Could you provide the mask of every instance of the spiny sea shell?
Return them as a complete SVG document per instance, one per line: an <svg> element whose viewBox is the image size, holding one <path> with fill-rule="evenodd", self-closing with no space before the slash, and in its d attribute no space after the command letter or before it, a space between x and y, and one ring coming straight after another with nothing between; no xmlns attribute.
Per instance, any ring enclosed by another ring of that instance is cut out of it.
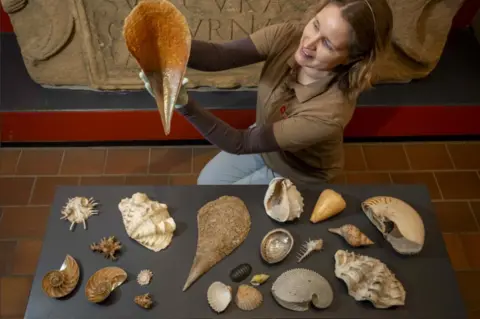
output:
<svg viewBox="0 0 480 319"><path fill-rule="evenodd" d="M251 228L251 220L249 212L245 204L240 198L233 196L222 196L217 199L208 203L201 207L197 215L197 219L198 235L196 252L190 272L182 290L187 290L190 285L220 261L229 255L244 242Z"/></svg>
<svg viewBox="0 0 480 319"><path fill-rule="evenodd" d="M423 247L425 239L425 230L423 222L419 214L412 206L401 200L393 197L383 196L376 196L365 200L361 205L362 209L368 218L383 235L384 237L398 253L409 255L419 253Z"/></svg>
<svg viewBox="0 0 480 319"><path fill-rule="evenodd" d="M282 228L278 228L270 231L265 235L261 243L260 250L261 255L263 259L268 263L272 264L277 263L281 261L286 258L291 251L294 244L294 240L292 234L287 230Z"/></svg>
<svg viewBox="0 0 480 319"><path fill-rule="evenodd" d="M333 301L334 294L330 284L325 278L312 270L301 268L295 268L287 271L280 275L275 281L272 286L271 291L274 298L282 307L295 311L307 311L311 301L317 309L323 309L329 307Z"/></svg>
<svg viewBox="0 0 480 319"><path fill-rule="evenodd" d="M335 275L344 281L348 288L348 292L355 300L360 301L368 300L377 308L383 309L395 306L400 306L405 304L406 293L404 287L387 266L379 260L374 258L342 250L338 250L335 254Z"/></svg>
<svg viewBox="0 0 480 319"><path fill-rule="evenodd" d="M232 300L232 288L229 286L222 283L223 282L216 281L211 284L208 289L207 294L207 299L208 303L212 309L218 313L223 312L228 306Z"/></svg>
<svg viewBox="0 0 480 319"><path fill-rule="evenodd" d="M240 285L237 290L237 293L235 297L235 302L239 309L246 311L250 311L258 308L262 304L263 300L263 295L259 290L254 287L247 285Z"/></svg>
<svg viewBox="0 0 480 319"><path fill-rule="evenodd" d="M265 282L269 279L270 275L266 274L256 274L258 275L254 275L250 281L250 284L253 286L258 286L264 283Z"/></svg>
<svg viewBox="0 0 480 319"><path fill-rule="evenodd" d="M111 236L107 238L105 237L101 239L101 240L98 244L94 243L90 245L90 250L99 252L103 254L105 258L108 258L112 260L116 260L117 258L115 255L116 251L121 249L122 247L121 243L114 237L116 236Z"/></svg>
<svg viewBox="0 0 480 319"><path fill-rule="evenodd" d="M75 288L78 283L79 279L80 273L79 267L75 259L71 255L67 255L62 265L59 270L54 270L50 271L43 277L42 284L42 289L49 297L54 298L60 298L65 296L71 293Z"/></svg>
<svg viewBox="0 0 480 319"><path fill-rule="evenodd" d="M170 216L167 205L159 202L150 200L146 194L142 193L134 193L131 198L126 198L122 199L118 206L121 213L126 231L129 236L145 247L153 251L157 252L166 248L170 245L176 226L174 219Z"/></svg>
<svg viewBox="0 0 480 319"><path fill-rule="evenodd" d="M303 211L304 205L303 197L294 184L288 179L279 177L277 178L273 178L270 182L264 198L264 207L268 216L279 222L291 221L297 218L299 218Z"/></svg>
<svg viewBox="0 0 480 319"><path fill-rule="evenodd" d="M114 289L121 285L127 278L127 273L122 269L118 267L106 267L99 270L92 275L86 283L85 292L87 299L92 302L97 303L101 302L107 298L111 293Z"/></svg>
<svg viewBox="0 0 480 319"><path fill-rule="evenodd" d="M137 283L142 286L148 285L153 275L153 274L150 270L146 269L141 271L140 271L138 275L137 276Z"/></svg>
<svg viewBox="0 0 480 319"><path fill-rule="evenodd" d="M342 195L333 190L329 189L325 189L325 190L321 192L313 210L310 220L313 223L317 223L321 221L325 220L338 214L342 212L346 207L346 202L342 196Z"/></svg>
<svg viewBox="0 0 480 319"><path fill-rule="evenodd" d="M305 258L315 251L320 251L323 247L323 239L311 240L310 239L304 243L301 248L297 256L298 257L297 262L299 262L299 263Z"/></svg>
<svg viewBox="0 0 480 319"><path fill-rule="evenodd" d="M134 298L134 302L138 305L143 308L148 309L152 307L153 301L149 293L148 293L141 295L137 296Z"/></svg>
<svg viewBox="0 0 480 319"><path fill-rule="evenodd" d="M230 273L230 278L235 282L239 282L247 278L250 274L252 270L252 269L251 265L247 263L243 263L233 269Z"/></svg>
<svg viewBox="0 0 480 319"><path fill-rule="evenodd" d="M86 221L90 216L98 214L98 211L94 209L98 203L93 200L93 198L79 197L75 197L73 198L69 198L66 204L62 209L61 213L63 216L59 219L63 220L67 220L71 223L70 230L73 230L75 224L79 224L82 223L85 230L87 228Z"/></svg>
<svg viewBox="0 0 480 319"><path fill-rule="evenodd" d="M346 224L338 228L329 228L328 231L339 235L343 237L347 243L354 247L366 246L375 244L367 236L361 232L359 228L354 225L350 224Z"/></svg>

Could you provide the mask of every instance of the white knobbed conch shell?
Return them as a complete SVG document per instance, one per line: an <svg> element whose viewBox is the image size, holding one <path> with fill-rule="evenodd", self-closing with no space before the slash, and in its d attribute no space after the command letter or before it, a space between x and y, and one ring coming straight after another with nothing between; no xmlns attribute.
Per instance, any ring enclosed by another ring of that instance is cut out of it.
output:
<svg viewBox="0 0 480 319"><path fill-rule="evenodd" d="M94 209L97 204L92 198L80 197L72 197L74 198L69 198L66 204L62 209L61 213L63 216L59 219L65 219L71 222L70 230L73 230L75 224L83 224L84 229L86 229L86 221L90 216L98 214L98 211Z"/></svg>
<svg viewBox="0 0 480 319"><path fill-rule="evenodd" d="M423 248L425 237L425 230L423 222L420 216L415 209L405 202L397 198L385 196L376 196L365 200L361 205L362 209L368 218L383 235L385 239L389 242L396 251L402 254L409 255L419 253Z"/></svg>
<svg viewBox="0 0 480 319"><path fill-rule="evenodd" d="M209 287L207 291L207 300L209 305L215 312L220 313L224 311L229 305L232 300L232 290L231 286L226 285L221 282L217 281L212 283Z"/></svg>
<svg viewBox="0 0 480 319"><path fill-rule="evenodd" d="M348 288L348 292L355 300L360 301L369 300L376 308L383 309L395 306L400 306L405 304L406 293L404 287L389 268L383 263L377 259L370 257L343 250L338 250L335 254L335 275L344 281Z"/></svg>
<svg viewBox="0 0 480 319"><path fill-rule="evenodd" d="M71 256L67 255L62 265L59 270L54 270L50 271L43 277L42 282L42 288L47 295L52 298L61 298L71 293L74 289L78 283L79 279L80 273L79 267L75 259Z"/></svg>
<svg viewBox="0 0 480 319"><path fill-rule="evenodd" d="M263 302L263 296L261 292L256 288L248 285L243 284L238 287L236 296L235 297L235 302L238 308L245 311L251 311L260 307Z"/></svg>
<svg viewBox="0 0 480 319"><path fill-rule="evenodd" d="M89 279L86 284L85 291L86 296L89 301L95 303L99 303L105 300L111 293L115 289L122 284L127 278L127 273L122 269L118 267L106 267L99 270L92 275Z"/></svg>
<svg viewBox="0 0 480 319"><path fill-rule="evenodd" d="M325 278L312 270L301 268L295 268L287 271L280 275L273 284L271 290L273 296L277 303L283 307L295 311L308 311L311 302L317 309L324 309L330 306L333 301L334 294L330 284Z"/></svg>
<svg viewBox="0 0 480 319"><path fill-rule="evenodd" d="M142 193L136 193L130 198L126 198L122 199L118 206L121 213L126 231L129 236L145 247L156 252L164 249L171 243L174 231L176 230L176 224L173 218L170 217L167 205L159 202L150 200L146 194Z"/></svg>
<svg viewBox="0 0 480 319"><path fill-rule="evenodd" d="M304 205L303 197L294 184L289 179L277 177L279 178L273 178L270 182L264 198L264 205L267 215L279 222L291 221L297 218L299 218L303 211Z"/></svg>

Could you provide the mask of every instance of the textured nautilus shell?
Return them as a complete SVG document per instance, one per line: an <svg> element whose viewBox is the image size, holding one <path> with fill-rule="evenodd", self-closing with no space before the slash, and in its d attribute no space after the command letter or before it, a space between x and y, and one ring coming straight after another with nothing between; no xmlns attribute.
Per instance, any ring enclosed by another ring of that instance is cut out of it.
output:
<svg viewBox="0 0 480 319"><path fill-rule="evenodd" d="M123 283L127 278L127 273L122 269L118 267L106 267L101 269L96 272L91 276L86 284L85 291L86 296L89 301L95 303L99 303L103 301L110 295L112 291Z"/></svg>
<svg viewBox="0 0 480 319"><path fill-rule="evenodd" d="M77 285L79 280L80 272L79 267L75 259L71 256L67 255L62 265L59 270L54 270L50 271L43 277L42 284L42 288L45 293L52 298L60 298L65 296L69 294L74 290Z"/></svg>

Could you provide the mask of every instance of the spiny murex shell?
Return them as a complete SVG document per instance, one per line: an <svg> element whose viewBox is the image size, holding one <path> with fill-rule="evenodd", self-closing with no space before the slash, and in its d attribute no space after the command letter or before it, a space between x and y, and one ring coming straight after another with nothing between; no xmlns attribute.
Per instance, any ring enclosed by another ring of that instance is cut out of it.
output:
<svg viewBox="0 0 480 319"><path fill-rule="evenodd" d="M342 250L338 250L335 254L335 275L344 281L348 288L348 292L355 300L360 301L368 300L377 308L381 309L396 306L400 306L405 304L406 293L404 287L386 265L377 259L370 257Z"/></svg>
<svg viewBox="0 0 480 319"><path fill-rule="evenodd" d="M72 197L74 198L69 198L66 204L62 209L61 213L63 216L59 219L65 219L71 222L70 229L72 231L75 225L76 224L82 223L85 230L86 228L86 221L90 216L98 214L98 211L94 209L97 204L92 198L80 197Z"/></svg>
<svg viewBox="0 0 480 319"><path fill-rule="evenodd" d="M295 311L306 311L309 309L310 301L317 309L324 309L330 306L333 301L334 294L330 284L325 278L312 270L301 268L297 268L286 271L277 278L273 284L271 291L274 298L282 307Z"/></svg>
<svg viewBox="0 0 480 319"><path fill-rule="evenodd" d="M294 244L294 240L292 234L287 230L282 228L278 228L270 231L265 235L261 243L260 248L260 252L263 260L271 264L277 263L281 261L286 258L291 251Z"/></svg>
<svg viewBox="0 0 480 319"><path fill-rule="evenodd" d="M198 238L196 252L190 272L183 288L183 291L187 290L191 284L224 258L229 255L244 242L251 228L251 220L249 212L245 204L240 198L232 196L222 196L217 199L209 202L201 207L197 215Z"/></svg>
<svg viewBox="0 0 480 319"><path fill-rule="evenodd" d="M172 240L173 234L176 229L176 224L173 218L169 214L167 205L159 202L150 200L146 194L142 193L136 193L130 198L126 198L122 199L118 206L121 213L126 231L129 236L145 247L153 251L157 252L164 249L169 246Z"/></svg>
<svg viewBox="0 0 480 319"><path fill-rule="evenodd" d="M402 254L415 254L420 252L423 248L425 237L425 231L423 222L420 216L413 207L401 200L393 197L383 196L376 196L365 200L361 205L362 209L369 219L383 235L396 251Z"/></svg>
<svg viewBox="0 0 480 319"><path fill-rule="evenodd" d="M79 267L75 259L71 255L67 255L62 265L59 270L54 270L50 271L43 277L42 284L42 288L46 294L50 297L55 298L60 298L65 296L71 293L74 289L78 283L79 279L80 273Z"/></svg>
<svg viewBox="0 0 480 319"><path fill-rule="evenodd" d="M276 221L283 222L290 221L300 217L303 211L304 206L303 197L292 182L288 179L284 178L273 178L270 182L264 198L264 205L267 215Z"/></svg>
<svg viewBox="0 0 480 319"><path fill-rule="evenodd" d="M101 302L107 298L111 293L114 289L121 285L127 278L127 273L122 269L118 267L106 267L99 270L92 275L86 283L85 292L87 299L92 302L97 303Z"/></svg>
<svg viewBox="0 0 480 319"><path fill-rule="evenodd" d="M248 285L243 284L238 287L236 296L235 297L235 302L238 307L242 310L247 311L251 311L259 307L263 302L263 296L261 292L256 288Z"/></svg>
<svg viewBox="0 0 480 319"><path fill-rule="evenodd" d="M208 303L212 309L218 313L223 312L228 306L232 300L232 290L231 286L226 285L221 282L217 281L212 283L209 287L207 291L207 299Z"/></svg>

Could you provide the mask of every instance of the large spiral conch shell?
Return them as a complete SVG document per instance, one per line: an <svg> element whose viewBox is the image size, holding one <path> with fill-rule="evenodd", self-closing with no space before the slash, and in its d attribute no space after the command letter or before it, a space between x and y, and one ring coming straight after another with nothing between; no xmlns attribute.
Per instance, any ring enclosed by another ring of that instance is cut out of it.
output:
<svg viewBox="0 0 480 319"><path fill-rule="evenodd" d="M143 0L137 4L125 19L123 34L129 51L133 55L148 78L154 93L157 106L160 113L165 135L169 135L173 112L182 84L190 54L191 44L191 36L188 23L184 15L168 0Z"/></svg>
<svg viewBox="0 0 480 319"><path fill-rule="evenodd" d="M273 178L270 182L264 198L264 207L268 216L279 222L291 221L300 217L303 211L304 206L303 197L294 184L288 179L278 177L280 178Z"/></svg>
<svg viewBox="0 0 480 319"><path fill-rule="evenodd" d="M235 298L235 302L238 308L245 311L251 311L259 307L263 302L263 296L261 292L256 288L248 285L243 284L238 287L237 292Z"/></svg>
<svg viewBox="0 0 480 319"><path fill-rule="evenodd" d="M54 270L50 271L43 277L42 284L42 289L49 297L54 298L60 298L66 296L72 292L75 288L78 283L79 279L80 273L79 267L75 259L71 255L67 255L62 265L59 270Z"/></svg>
<svg viewBox="0 0 480 319"><path fill-rule="evenodd" d="M342 195L330 189L325 189L320 195L313 210L310 220L313 223L317 223L321 221L325 220L338 214L342 212L346 207L346 202L342 196Z"/></svg>
<svg viewBox="0 0 480 319"><path fill-rule="evenodd" d="M105 300L111 293L115 289L122 284L127 278L127 273L122 269L118 267L106 267L99 270L92 275L89 279L86 284L85 291L86 296L89 301L95 303L99 303Z"/></svg>
<svg viewBox="0 0 480 319"><path fill-rule="evenodd" d="M354 225L350 224L346 224L338 228L329 228L328 231L339 235L345 239L345 241L353 247L356 247L372 245L375 243L366 236L366 235L361 232L359 228Z"/></svg>

